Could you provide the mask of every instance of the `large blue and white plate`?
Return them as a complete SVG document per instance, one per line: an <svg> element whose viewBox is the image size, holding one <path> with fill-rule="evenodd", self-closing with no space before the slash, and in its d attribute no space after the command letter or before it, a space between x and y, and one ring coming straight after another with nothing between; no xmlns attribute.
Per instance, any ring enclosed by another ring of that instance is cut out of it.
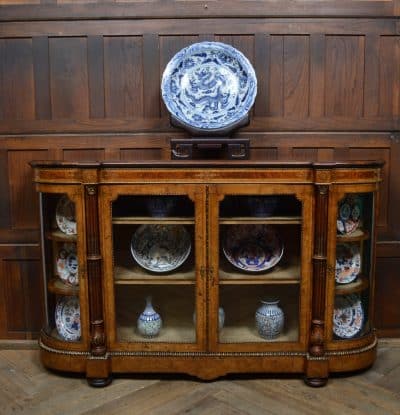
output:
<svg viewBox="0 0 400 415"><path fill-rule="evenodd" d="M131 252L133 257L140 266L150 271L162 273L171 271L177 268L185 262L189 255L191 250L191 238L189 233L184 226L178 225L166 225L159 224L155 225L143 225L139 226L132 237L131 246Z"/></svg>
<svg viewBox="0 0 400 415"><path fill-rule="evenodd" d="M224 254L229 262L236 267L244 271L251 272L260 272L268 270L278 264L283 254L283 244L273 226L267 225L233 225L228 227L225 236L222 247Z"/></svg>
<svg viewBox="0 0 400 415"><path fill-rule="evenodd" d="M80 339L81 335L80 306L78 296L63 296L58 299L55 310L55 321L57 330L60 336L64 339L68 341L77 341Z"/></svg>
<svg viewBox="0 0 400 415"><path fill-rule="evenodd" d="M359 294L351 294L349 295L337 296L335 300L335 305L333 319L333 329L335 336L342 338L351 338L360 333L364 322L364 310L362 304L361 299Z"/></svg>
<svg viewBox="0 0 400 415"><path fill-rule="evenodd" d="M239 124L243 119L247 119L248 113L254 103L257 92L257 81L254 69L249 61L240 51L229 45L218 42L199 42L191 45L181 50L170 60L163 73L161 87L162 97L169 113L185 126L207 132L223 129L232 129Z"/></svg>

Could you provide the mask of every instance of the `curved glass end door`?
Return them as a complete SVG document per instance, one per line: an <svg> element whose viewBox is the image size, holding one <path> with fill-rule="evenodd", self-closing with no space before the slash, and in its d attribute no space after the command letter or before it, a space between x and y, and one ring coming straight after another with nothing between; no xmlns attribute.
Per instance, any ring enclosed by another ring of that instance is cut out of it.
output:
<svg viewBox="0 0 400 415"><path fill-rule="evenodd" d="M370 298L372 286L372 260L373 238L372 232L374 225L374 202L373 193L360 193L354 194L348 193L338 202L335 275L335 296L333 316L333 340L346 340L359 338L371 332L370 319Z"/></svg>
<svg viewBox="0 0 400 415"><path fill-rule="evenodd" d="M46 317L47 323L44 330L47 335L61 341L73 343L80 343L82 338L80 296L80 280L79 265L81 261L79 257L79 234L78 229L80 225L77 220L76 210L76 202L67 193L41 193L42 223L42 239L44 247L44 267L46 299Z"/></svg>

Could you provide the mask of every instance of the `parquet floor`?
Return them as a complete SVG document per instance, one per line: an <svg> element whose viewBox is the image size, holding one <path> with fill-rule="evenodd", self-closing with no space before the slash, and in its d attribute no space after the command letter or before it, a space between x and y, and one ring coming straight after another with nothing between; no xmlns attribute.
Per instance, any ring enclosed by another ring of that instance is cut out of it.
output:
<svg viewBox="0 0 400 415"><path fill-rule="evenodd" d="M170 415L175 414L198 415L256 415L261 414L296 415L300 414L339 415L355 414L370 415L400 415L400 340L380 341L377 363L369 371L345 377L332 377L326 387L316 389L305 386L300 378L240 377L232 377L210 382L203 382L188 377L158 378L131 377L114 379L113 383L106 388L100 389L90 388L83 377L59 375L46 371L38 361L38 350L0 350L0 414L59 415L136 415Z"/></svg>

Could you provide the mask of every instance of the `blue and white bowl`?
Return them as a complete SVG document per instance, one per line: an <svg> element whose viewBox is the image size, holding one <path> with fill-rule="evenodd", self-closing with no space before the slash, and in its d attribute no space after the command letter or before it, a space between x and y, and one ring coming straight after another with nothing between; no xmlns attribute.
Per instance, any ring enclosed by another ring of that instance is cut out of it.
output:
<svg viewBox="0 0 400 415"><path fill-rule="evenodd" d="M229 45L218 42L199 42L182 49L170 60L163 73L161 87L162 97L169 112L182 126L192 130L196 130L199 134L203 132L210 133L220 130L231 130L243 124L243 120L247 120L249 111L254 103L257 92L257 79L254 69L249 61L240 51Z"/></svg>

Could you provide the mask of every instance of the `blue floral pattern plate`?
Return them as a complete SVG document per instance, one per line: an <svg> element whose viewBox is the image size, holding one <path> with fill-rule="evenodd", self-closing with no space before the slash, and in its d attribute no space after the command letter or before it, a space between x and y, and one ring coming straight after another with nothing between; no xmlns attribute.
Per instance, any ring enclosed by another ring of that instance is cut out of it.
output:
<svg viewBox="0 0 400 415"><path fill-rule="evenodd" d="M77 341L80 339L81 335L80 308L79 300L77 296L63 296L58 299L56 306L55 313L55 317L56 327L59 334L62 338L68 341Z"/></svg>
<svg viewBox="0 0 400 415"><path fill-rule="evenodd" d="M184 226L178 225L166 225L159 224L155 225L143 225L139 226L132 237L131 246L131 252L133 257L140 266L150 271L162 273L171 271L177 268L185 262L189 255L191 250L191 238L189 233Z"/></svg>
<svg viewBox="0 0 400 415"><path fill-rule="evenodd" d="M279 238L273 226L267 225L233 225L228 227L225 236L223 243L223 252L229 262L236 267L244 271L253 272L258 272L265 271L275 266L281 260L283 253L283 244Z"/></svg>
<svg viewBox="0 0 400 415"><path fill-rule="evenodd" d="M211 131L236 126L240 121L247 117L249 111L254 103L257 92L257 81L254 69L249 61L240 51L229 45L218 42L199 42L191 45L181 50L170 60L163 73L161 87L162 97L169 112L184 125L204 131Z"/></svg>
<svg viewBox="0 0 400 415"><path fill-rule="evenodd" d="M337 296L335 300L335 306L333 320L333 330L336 336L342 338L351 338L359 334L362 328L364 320L364 312L360 296L359 294L351 294L349 295Z"/></svg>

